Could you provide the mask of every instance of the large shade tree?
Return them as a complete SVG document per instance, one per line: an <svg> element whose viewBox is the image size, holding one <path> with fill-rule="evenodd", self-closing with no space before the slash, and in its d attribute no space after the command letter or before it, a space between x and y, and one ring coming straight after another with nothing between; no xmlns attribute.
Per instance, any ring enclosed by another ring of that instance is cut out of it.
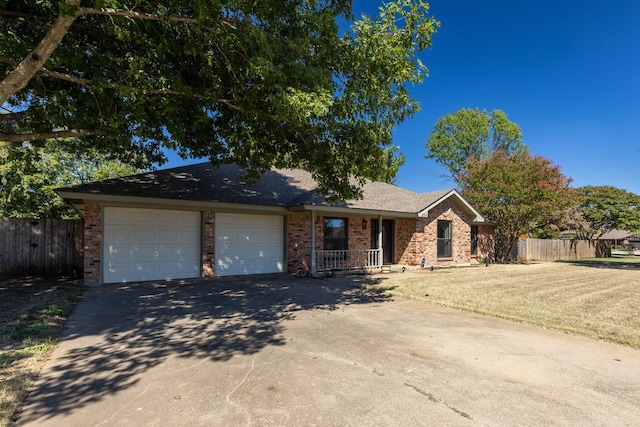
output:
<svg viewBox="0 0 640 427"><path fill-rule="evenodd" d="M68 219L80 218L78 212L53 192L56 188L70 186L98 180L133 174L140 171L138 169L90 149L79 152L60 150L58 141L49 140L38 146L27 143L9 148L9 143L0 142L0 217L40 218L45 217ZM74 141L61 141L72 146Z"/></svg>
<svg viewBox="0 0 640 427"><path fill-rule="evenodd" d="M346 199L360 194L350 178L391 180L403 160L392 141L393 127L418 111L419 104L409 96L408 86L421 82L428 72L418 55L428 47L439 23L428 14L429 5L421 0L397 0L382 7L377 16L353 19L350 0L265 1L243 0L198 1L170 0L158 3L142 0L0 0L0 141L18 144L63 137L76 137L85 148L111 154L140 167L163 163L165 149L175 150L184 157L208 157L214 162L234 162L249 169L249 178L273 167L301 167L311 171L327 194ZM60 140L60 149L65 149L65 140Z"/></svg>
<svg viewBox="0 0 640 427"><path fill-rule="evenodd" d="M546 226L557 218L557 214L572 205L573 191L570 187L571 180L562 174L559 166L542 157L523 153L510 154L497 150L487 160L471 159L459 177L462 193L472 204L496 223L495 242L496 261L501 262L507 261L519 236L529 233L533 228Z"/></svg>
<svg viewBox="0 0 640 427"><path fill-rule="evenodd" d="M494 110L490 113L485 110L463 108L455 112L448 114L438 119L425 144L427 151L426 158L432 158L446 168L448 172L447 178L451 179L455 184L460 185L459 177L461 173L466 172L468 162L472 160L486 160L497 150L508 154L526 152L528 147L522 142L522 134L518 125L510 121L505 113L500 110Z"/></svg>
<svg viewBox="0 0 640 427"><path fill-rule="evenodd" d="M591 226L578 235L587 238L596 238L613 229L618 229L640 234L640 195L612 186L585 186L576 189L577 197L577 209L584 219Z"/></svg>

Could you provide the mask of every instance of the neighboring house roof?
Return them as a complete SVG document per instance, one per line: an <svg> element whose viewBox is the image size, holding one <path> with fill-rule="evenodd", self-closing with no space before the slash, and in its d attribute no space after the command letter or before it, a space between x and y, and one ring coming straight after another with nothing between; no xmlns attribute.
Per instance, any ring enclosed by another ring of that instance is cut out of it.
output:
<svg viewBox="0 0 640 427"><path fill-rule="evenodd" d="M59 195L73 204L80 205L83 201L98 200L112 200L123 201L131 197L159 200L168 200L212 204L261 206L294 210L360 210L364 213L385 212L415 216L428 211L446 199L452 197L460 201L460 205L481 223L484 219L456 190L450 189L420 194L383 182L366 181L362 187L363 199L328 204L324 197L314 191L317 187L317 183L309 172L298 169L274 169L262 175L260 180L254 185L248 185L242 181L242 170L236 165L213 166L208 162L203 163L95 182L56 190Z"/></svg>
<svg viewBox="0 0 640 427"><path fill-rule="evenodd" d="M621 240L629 238L633 236L633 233L623 230L614 229L605 233L597 239L602 240Z"/></svg>

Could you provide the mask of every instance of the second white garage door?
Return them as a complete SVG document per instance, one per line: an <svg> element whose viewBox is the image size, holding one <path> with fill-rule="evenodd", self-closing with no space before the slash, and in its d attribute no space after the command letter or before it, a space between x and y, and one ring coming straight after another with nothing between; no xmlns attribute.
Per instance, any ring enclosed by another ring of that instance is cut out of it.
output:
<svg viewBox="0 0 640 427"><path fill-rule="evenodd" d="M284 217L275 215L268 215L217 213L215 219L215 276L222 276L273 273L284 272Z"/></svg>

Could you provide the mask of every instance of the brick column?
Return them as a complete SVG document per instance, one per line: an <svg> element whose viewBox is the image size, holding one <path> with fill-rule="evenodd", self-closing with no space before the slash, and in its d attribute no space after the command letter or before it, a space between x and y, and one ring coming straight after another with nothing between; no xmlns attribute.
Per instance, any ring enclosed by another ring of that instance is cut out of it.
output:
<svg viewBox="0 0 640 427"><path fill-rule="evenodd" d="M309 214L291 214L287 220L287 267L288 271L293 273L302 271L307 272L311 270L311 230Z"/></svg>
<svg viewBox="0 0 640 427"><path fill-rule="evenodd" d="M102 283L102 269L101 265L102 255L102 208L99 204L93 203L86 203L84 207L84 281L85 285L97 285Z"/></svg>

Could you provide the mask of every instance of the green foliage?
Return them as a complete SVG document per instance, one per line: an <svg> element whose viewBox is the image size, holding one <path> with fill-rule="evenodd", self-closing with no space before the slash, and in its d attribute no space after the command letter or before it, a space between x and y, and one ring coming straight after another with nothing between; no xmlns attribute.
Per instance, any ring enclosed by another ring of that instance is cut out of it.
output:
<svg viewBox="0 0 640 427"><path fill-rule="evenodd" d="M499 110L493 110L490 114L485 110L463 108L453 113L445 115L438 120L425 145L428 151L426 158L432 158L449 170L449 176L456 184L460 185L459 174L466 171L467 162L473 160L486 160L493 152L497 150L507 153L522 153L527 151L527 147L522 141L522 135L518 125L508 120L507 115Z"/></svg>
<svg viewBox="0 0 640 427"><path fill-rule="evenodd" d="M572 203L573 191L569 186L571 181L561 173L560 168L549 160L538 156L534 157L527 153L508 154L501 151L497 151L485 160L472 159L467 164L466 171L461 173L462 193L479 211L485 214L496 223L496 261L505 262L519 236L527 233L533 228L543 226L557 218L557 213L566 210Z"/></svg>
<svg viewBox="0 0 640 427"><path fill-rule="evenodd" d="M68 141L63 142L51 140L39 146L30 143L14 144L0 142L0 216L5 217L40 218L45 217L69 219L79 218L78 212L56 195L53 189L104 179L133 174L140 171L136 168L122 163L94 150L84 149L79 152L69 152L59 147L62 143L66 148L78 142Z"/></svg>
<svg viewBox="0 0 640 427"><path fill-rule="evenodd" d="M611 186L586 186L577 189L578 210L590 226L591 235L587 237L596 237L614 229L625 230L640 234L640 196L622 189Z"/></svg>
<svg viewBox="0 0 640 427"><path fill-rule="evenodd" d="M397 0L382 7L378 16L352 19L350 0L319 0L300 2L233 0L191 2L172 0L163 2L102 0L93 7L64 7L64 12L76 18L45 64L23 89L11 95L0 116L0 136L11 142L24 135L30 141L75 131L86 147L142 168L165 162L163 148L175 149L182 157L208 157L213 163L232 162L249 169L249 179L272 167L300 167L310 171L320 183L320 191L346 200L361 194L350 182L350 178L391 180L404 160L390 137L395 126L418 111L418 103L409 96L408 85L420 83L428 72L417 56L428 47L439 23L428 15L429 4L421 0ZM10 0L0 13L0 75L7 75L43 38L60 12L60 3L48 0Z"/></svg>

